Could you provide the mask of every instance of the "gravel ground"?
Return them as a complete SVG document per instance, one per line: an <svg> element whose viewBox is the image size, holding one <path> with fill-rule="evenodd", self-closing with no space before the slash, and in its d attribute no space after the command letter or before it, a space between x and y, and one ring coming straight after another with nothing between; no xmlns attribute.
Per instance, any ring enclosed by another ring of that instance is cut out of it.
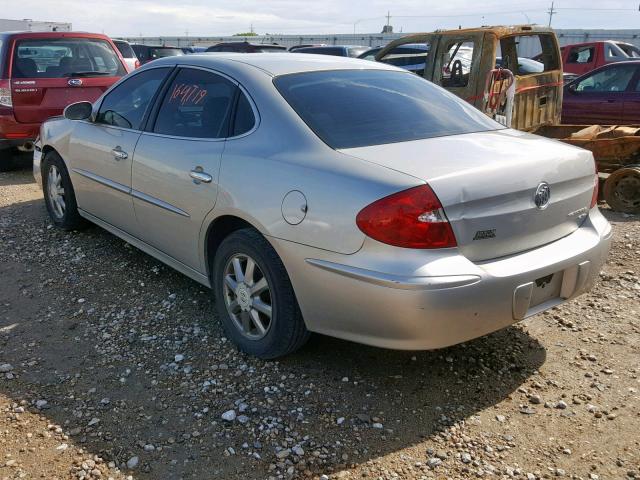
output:
<svg viewBox="0 0 640 480"><path fill-rule="evenodd" d="M435 352L400 352L371 348L316 335L299 353L276 362L259 361L239 353L221 334L209 291L97 227L71 234L53 229L47 218L40 191L27 170L0 175L0 479L27 478L65 479L320 478L418 479L423 478L640 478L640 281L639 277L640 225L637 218L603 210L616 229L613 249L595 291L571 303L481 339Z"/></svg>

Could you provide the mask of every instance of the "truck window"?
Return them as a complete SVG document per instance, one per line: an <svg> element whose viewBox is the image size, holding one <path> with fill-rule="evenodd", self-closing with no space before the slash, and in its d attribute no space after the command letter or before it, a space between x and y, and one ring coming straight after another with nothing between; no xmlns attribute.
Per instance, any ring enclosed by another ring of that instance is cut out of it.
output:
<svg viewBox="0 0 640 480"><path fill-rule="evenodd" d="M446 53L443 63L442 86L446 88L455 87L466 87L469 82L469 78L472 72L472 63L474 48L474 41L454 41L446 45L444 50Z"/></svg>
<svg viewBox="0 0 640 480"><path fill-rule="evenodd" d="M503 38L500 43L500 47L497 53L496 60L496 66L510 69L515 75L526 75L560 69L560 60L553 37L547 34L534 35L520 35ZM502 52L507 52L507 59L502 59ZM508 58L508 57L515 53L517 60Z"/></svg>

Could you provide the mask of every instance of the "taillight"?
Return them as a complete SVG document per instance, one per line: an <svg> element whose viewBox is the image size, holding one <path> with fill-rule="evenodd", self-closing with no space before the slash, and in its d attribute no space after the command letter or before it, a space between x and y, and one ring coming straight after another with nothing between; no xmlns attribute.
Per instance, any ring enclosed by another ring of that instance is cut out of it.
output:
<svg viewBox="0 0 640 480"><path fill-rule="evenodd" d="M454 233L439 200L431 188L426 184L402 191L383 198L369 205L358 213L356 222L361 231L370 237L383 243L406 248L427 249L455 247L457 245Z"/></svg>
<svg viewBox="0 0 640 480"><path fill-rule="evenodd" d="M136 69L140 67L141 65L139 60L137 58L134 63L134 69Z"/></svg>
<svg viewBox="0 0 640 480"><path fill-rule="evenodd" d="M11 87L10 80L0 80L0 106L12 108L12 100Z"/></svg>

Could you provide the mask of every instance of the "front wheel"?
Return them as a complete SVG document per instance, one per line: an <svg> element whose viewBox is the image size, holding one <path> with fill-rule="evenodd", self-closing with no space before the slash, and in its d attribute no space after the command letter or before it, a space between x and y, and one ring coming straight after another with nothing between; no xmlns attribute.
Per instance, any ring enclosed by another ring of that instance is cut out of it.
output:
<svg viewBox="0 0 640 480"><path fill-rule="evenodd" d="M51 151L46 154L43 160L42 170L43 186L43 190L46 207L50 217L55 226L65 230L71 230L78 229L86 225L86 221L81 217L78 211L74 190L70 178L63 160L56 152Z"/></svg>
<svg viewBox="0 0 640 480"><path fill-rule="evenodd" d="M310 335L304 323L294 292L284 265L273 248L265 238L253 229L242 229L231 234L220 245L215 257L212 272L217 311L227 336L244 352L265 359L272 359L289 354L301 347L307 340Z"/></svg>

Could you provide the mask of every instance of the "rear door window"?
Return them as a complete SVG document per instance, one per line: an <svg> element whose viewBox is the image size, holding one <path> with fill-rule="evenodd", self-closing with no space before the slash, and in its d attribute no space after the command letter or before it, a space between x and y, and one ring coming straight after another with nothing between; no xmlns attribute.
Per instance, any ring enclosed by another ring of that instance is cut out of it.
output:
<svg viewBox="0 0 640 480"><path fill-rule="evenodd" d="M149 107L154 96L170 69L171 68L155 68L138 73L125 80L106 95L102 102L96 119L97 123L137 130L141 129L144 116Z"/></svg>
<svg viewBox="0 0 640 480"><path fill-rule="evenodd" d="M202 138L224 138L228 136L230 117L237 89L234 83L219 75L199 69L186 68L181 70L174 79L163 99L157 117L153 131L160 134L183 137Z"/></svg>
<svg viewBox="0 0 640 480"><path fill-rule="evenodd" d="M63 38L35 39L20 40L15 45L13 56L12 78L58 78L74 76L78 77L121 76L126 73L122 63L110 44L106 41L101 39L61 37Z"/></svg>

